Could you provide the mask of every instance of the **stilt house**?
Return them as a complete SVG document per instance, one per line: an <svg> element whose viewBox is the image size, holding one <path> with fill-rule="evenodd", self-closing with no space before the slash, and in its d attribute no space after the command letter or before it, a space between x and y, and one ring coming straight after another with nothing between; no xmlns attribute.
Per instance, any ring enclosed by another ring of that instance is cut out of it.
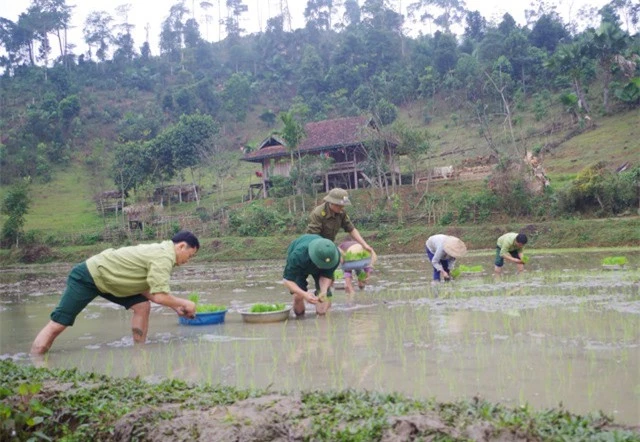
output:
<svg viewBox="0 0 640 442"><path fill-rule="evenodd" d="M354 189L371 186L376 178L367 176L362 165L368 159L367 142L382 139L377 126L372 118L367 116L356 116L308 123L304 126L306 135L294 152L296 159L299 151L300 156L315 155L334 160L329 169L319 178L322 183L322 190L327 191L335 187ZM262 183L250 185L249 198L267 197L272 177L277 175L289 178L291 170L291 154L284 141L276 135L271 135L260 144L257 149L244 155L243 160L260 164L262 169L256 172ZM391 177L399 180L400 173L392 158L396 144L386 139L385 155L387 159L388 173Z"/></svg>

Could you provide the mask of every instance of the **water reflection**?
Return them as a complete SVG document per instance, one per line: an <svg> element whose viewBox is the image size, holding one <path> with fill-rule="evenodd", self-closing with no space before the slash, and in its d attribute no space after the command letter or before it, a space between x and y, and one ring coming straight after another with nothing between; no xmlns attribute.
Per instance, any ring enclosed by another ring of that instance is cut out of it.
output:
<svg viewBox="0 0 640 442"><path fill-rule="evenodd" d="M291 302L280 283L281 262L199 265L183 267L176 274L173 291L182 297L196 290L204 303L226 304L230 309L224 324L196 327L180 326L173 312L155 305L151 316L148 345L134 347L129 331L131 314L106 302L93 302L55 343L52 352L43 359L33 361L25 354L38 330L44 325L62 290L69 266L4 269L0 274L0 356L22 362L55 367L72 367L120 376L139 376L153 382L170 376L192 381L281 390L360 388L448 400L475 395L510 404L529 403L537 407L556 407L560 402L573 412L605 411L621 422L636 423L640 407L637 387L640 383L640 275L635 266L623 272L606 272L591 263L598 263L603 254L593 254L588 261L583 254L533 257L529 272L521 277L509 274L494 282L488 255L466 258L466 265L483 265L487 271L480 275L466 275L458 281L438 287L438 297L430 284L428 264L423 256L382 257L366 290L349 297L336 290L333 310L325 317L308 316L275 324L245 324L237 312L252 303L270 301ZM633 264L639 262L640 252L624 253Z"/></svg>

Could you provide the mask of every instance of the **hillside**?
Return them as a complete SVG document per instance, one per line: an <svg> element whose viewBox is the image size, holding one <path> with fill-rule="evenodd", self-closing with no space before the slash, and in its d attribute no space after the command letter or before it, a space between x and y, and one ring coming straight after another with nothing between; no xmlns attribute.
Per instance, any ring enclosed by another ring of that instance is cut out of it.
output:
<svg viewBox="0 0 640 442"><path fill-rule="evenodd" d="M282 147L294 149L306 124L343 117L370 116L384 140L399 140L397 161L404 186L389 183L385 153L376 157L374 140L364 150L367 183L378 186L353 192L352 218L369 231L389 231L406 225L463 226L507 222L544 222L569 218L585 219L629 216L637 212L640 171L638 136L640 117L640 35L635 22L620 19L638 13L626 3L612 2L594 12L587 23L564 23L559 15L542 8L530 16L527 25L520 25L508 14L491 21L461 5L455 19L465 27L463 35L452 34L448 15L441 16L433 34L404 35L405 18L383 2L347 2L333 9L311 2L304 29L287 30L281 17L274 17L263 32L247 35L230 20L225 39L213 42L204 37L195 18L185 26L179 16L166 18L159 48L136 47L127 32L114 35L107 16L96 16L96 28L84 36L95 51L77 55L72 44L57 42L64 57L50 59L51 35L61 35L68 25L63 14L54 14L46 29L34 29L43 5L33 4L16 22L4 20L0 44L6 53L0 83L0 197L14 196L18 204L3 210L0 242L5 249L15 244L53 246L115 243L164 237L177 228L192 228L209 237L264 236L303 231L304 212L319 200L313 179L327 171L299 163L297 176L279 176L274 188L283 197L244 205L249 185L258 181L256 166L239 159L271 134L287 139ZM130 231L121 214L96 211L95 196L108 192L121 200L110 204L148 204L159 189L182 184L199 186L200 203L165 202L155 206L149 222L140 222L141 230ZM435 167L455 172L455 180L437 181L430 178ZM327 14L342 18L333 22L322 21ZM25 216L27 187L31 201Z"/></svg>

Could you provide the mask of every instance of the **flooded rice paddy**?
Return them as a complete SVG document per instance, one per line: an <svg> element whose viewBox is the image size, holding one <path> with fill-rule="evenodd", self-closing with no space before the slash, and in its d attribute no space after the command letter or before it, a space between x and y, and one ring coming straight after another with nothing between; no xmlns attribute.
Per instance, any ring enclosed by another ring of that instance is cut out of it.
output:
<svg viewBox="0 0 640 442"><path fill-rule="evenodd" d="M640 423L640 251L622 253L630 261L624 270L608 271L599 266L605 252L560 252L537 255L532 250L527 272L519 277L508 262L502 279L494 280L492 258L488 253L466 257L461 264L483 266L484 274L464 274L459 280L432 288L430 266L423 255L381 257L366 289L350 297L341 290L335 290L332 309L326 317L315 316L313 306L309 306L305 317L272 324L245 324L238 311L256 302L291 302L281 283L282 261L272 261L192 265L175 270L172 286L174 294L185 297L192 292L200 293L201 302L228 305L229 311L223 324L200 326L181 326L172 310L153 305L147 346L134 347L129 329L130 313L104 300L96 300L77 318L76 324L61 335L44 361L49 368L70 367L117 376L139 376L152 382L165 378L285 391L352 388L401 393L414 397L445 401L476 396L510 405L529 404L537 408L563 406L573 412L586 413L601 410L623 423ZM71 265L9 267L0 271L0 357L27 364L32 362L27 353L32 341L58 300Z"/></svg>

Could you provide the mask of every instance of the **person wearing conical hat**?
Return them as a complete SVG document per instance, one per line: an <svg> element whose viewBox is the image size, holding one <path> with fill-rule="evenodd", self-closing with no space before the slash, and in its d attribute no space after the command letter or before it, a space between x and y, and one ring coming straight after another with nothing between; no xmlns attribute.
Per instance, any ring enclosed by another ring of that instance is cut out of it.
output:
<svg viewBox="0 0 640 442"><path fill-rule="evenodd" d="M350 234L352 238L366 250L372 254L374 253L373 248L364 240L359 232L354 226L344 208L351 204L347 191L340 188L335 188L330 190L323 199L324 203L314 208L310 215L306 233L313 234L317 234L331 241L335 241L337 234L341 229Z"/></svg>
<svg viewBox="0 0 640 442"><path fill-rule="evenodd" d="M332 241L315 234L305 234L292 241L288 248L286 263L283 275L283 282L285 286L293 296L293 311L298 316L305 314L305 301L315 305L317 314L325 314L331 306L331 298L330 288L333 282L333 275L340 262L340 254L337 247ZM307 278L310 274L313 278L315 283L315 292L308 290Z"/></svg>
<svg viewBox="0 0 640 442"><path fill-rule="evenodd" d="M463 241L456 237L442 234L436 234L428 238L426 242L426 252L433 268L433 282L448 281L451 279L450 272L453 268L456 259L460 258L466 255L467 249Z"/></svg>

